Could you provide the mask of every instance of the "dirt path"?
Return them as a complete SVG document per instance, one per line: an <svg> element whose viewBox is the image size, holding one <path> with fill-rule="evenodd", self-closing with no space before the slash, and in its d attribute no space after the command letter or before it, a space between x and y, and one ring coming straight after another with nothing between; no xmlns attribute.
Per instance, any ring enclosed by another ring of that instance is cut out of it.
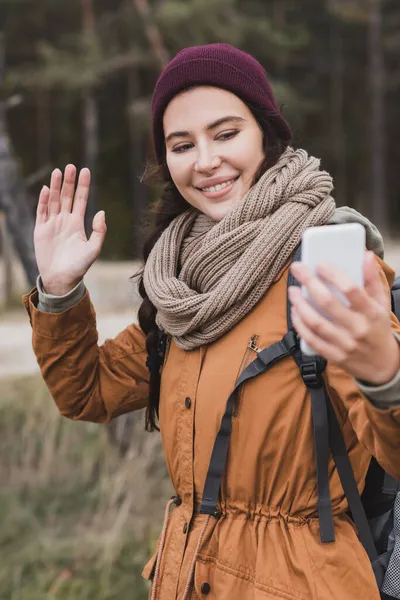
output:
<svg viewBox="0 0 400 600"><path fill-rule="evenodd" d="M89 290L96 310L99 339L100 344L107 338L115 336L129 324L134 321L138 305L140 299L133 283L129 278L138 269L138 264L134 262L97 262L90 270L85 279L86 284ZM0 316L0 377L15 376L34 373L39 371L31 346L31 330L29 322L23 309L6 313ZM392 242L386 244L386 261L400 274L400 241L396 243ZM18 288L23 292L27 288L20 268L16 266L16 276ZM2 282L0 276L0 299L2 295Z"/></svg>
<svg viewBox="0 0 400 600"><path fill-rule="evenodd" d="M12 318L0 320L0 378L4 377L29 374L39 372L39 368L32 350L31 339L31 328L28 319L20 314L15 314ZM115 314L97 314L97 322L99 337L99 343L101 343L107 338L114 337L118 332L122 330L134 321L134 311Z"/></svg>

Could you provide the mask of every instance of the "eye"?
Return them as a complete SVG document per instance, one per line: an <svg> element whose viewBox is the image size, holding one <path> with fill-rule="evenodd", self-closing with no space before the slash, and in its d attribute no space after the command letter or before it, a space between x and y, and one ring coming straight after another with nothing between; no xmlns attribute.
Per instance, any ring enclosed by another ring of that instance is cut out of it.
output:
<svg viewBox="0 0 400 600"><path fill-rule="evenodd" d="M190 149L190 148L194 145L190 143L186 143L179 146L172 148L172 152L177 153L185 152L186 151Z"/></svg>
<svg viewBox="0 0 400 600"><path fill-rule="evenodd" d="M231 139L236 136L239 132L239 130L231 130L229 131L225 131L218 135L216 139L219 140L224 141L230 139Z"/></svg>

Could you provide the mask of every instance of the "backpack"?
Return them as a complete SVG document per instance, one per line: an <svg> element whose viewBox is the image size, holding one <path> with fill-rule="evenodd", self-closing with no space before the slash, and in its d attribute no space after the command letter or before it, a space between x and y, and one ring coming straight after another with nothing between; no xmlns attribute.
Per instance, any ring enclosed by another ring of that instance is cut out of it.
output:
<svg viewBox="0 0 400 600"><path fill-rule="evenodd" d="M220 515L217 509L218 497L227 457L237 391L244 382L272 368L275 363L290 354L297 363L304 383L310 391L317 475L318 514L320 525L320 536L323 543L333 542L335 538L328 470L329 452L332 454L358 535L370 559L382 600L400 599L400 484L382 469L373 457L366 478L365 489L360 497L338 420L328 394L323 376L326 362L322 357L302 355L299 338L292 325L290 313L290 303L288 298L287 305L288 331L280 341L260 351L257 357L241 374L229 398L214 445L208 470L199 512L212 515L218 519ZM400 319L400 278L397 278L392 289L392 310ZM299 285L289 271L288 285ZM292 260L300 260L300 245Z"/></svg>

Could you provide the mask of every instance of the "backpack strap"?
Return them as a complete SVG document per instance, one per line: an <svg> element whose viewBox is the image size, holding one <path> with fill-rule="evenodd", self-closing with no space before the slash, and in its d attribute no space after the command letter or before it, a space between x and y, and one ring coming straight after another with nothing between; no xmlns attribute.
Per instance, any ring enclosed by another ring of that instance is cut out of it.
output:
<svg viewBox="0 0 400 600"><path fill-rule="evenodd" d="M389 496L394 497L399 491L400 493L400 482L398 481L386 472L385 472L384 476L384 480L382 489L382 493Z"/></svg>
<svg viewBox="0 0 400 600"><path fill-rule="evenodd" d="M391 290L392 311L397 317L400 321L400 277L397 277L395 280Z"/></svg>
<svg viewBox="0 0 400 600"><path fill-rule="evenodd" d="M329 483L329 435L328 416L323 375L327 362L320 357L303 355L298 343L292 356L299 367L302 379L310 392L316 464L317 488L317 503L320 526L320 534L321 542L326 543L335 541L333 514ZM291 304L288 297L287 302L287 322L289 331L294 331L291 316ZM299 285L289 269L287 286ZM301 246L299 246L294 254L293 262L301 259Z"/></svg>
<svg viewBox="0 0 400 600"><path fill-rule="evenodd" d="M364 489L361 497L364 509L368 519L375 519L384 514L393 507L394 500L399 490L399 482L389 475L380 465L376 459L372 456L366 477Z"/></svg>
<svg viewBox="0 0 400 600"><path fill-rule="evenodd" d="M319 356L309 357L301 353L300 347L292 354L299 367L304 381L310 390L312 410L317 468L318 504L321 534L321 541L325 541L327 527L333 529L333 520L329 484L328 461L330 447L335 464L361 541L371 561L374 562L378 557L368 522L361 500L340 426L327 391L325 381L322 374L326 366L326 361ZM310 369L310 363L316 374L314 387L303 376L304 370ZM289 330L294 330L291 318L291 305L288 297L287 306L287 317ZM289 272L288 285L300 285ZM299 246L292 260L299 260L301 255L301 247ZM324 433L326 440L317 439Z"/></svg>
<svg viewBox="0 0 400 600"><path fill-rule="evenodd" d="M347 499L354 523L355 523L360 540L369 557L371 562L374 562L378 557L368 521L360 496L352 467L343 436L337 417L329 397L326 391L329 420L329 442L332 453L344 492Z"/></svg>
<svg viewBox="0 0 400 600"><path fill-rule="evenodd" d="M292 354L297 343L297 339L293 332L288 332L280 341L270 346L259 352L257 357L242 373L238 379L234 389L228 399L225 411L221 421L221 425L215 441L208 470L202 497L199 513L212 515L218 518L217 503L222 479L225 469L229 445L230 437L232 430L232 422L236 392L241 385L246 381L260 374L265 372L281 359Z"/></svg>

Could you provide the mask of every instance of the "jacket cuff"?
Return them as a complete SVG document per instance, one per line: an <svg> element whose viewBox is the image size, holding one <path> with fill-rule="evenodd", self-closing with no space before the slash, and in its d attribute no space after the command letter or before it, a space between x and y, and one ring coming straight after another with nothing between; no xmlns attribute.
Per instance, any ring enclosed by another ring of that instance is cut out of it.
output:
<svg viewBox="0 0 400 600"><path fill-rule="evenodd" d="M38 335L53 339L67 339L76 332L81 332L92 326L96 327L96 315L90 299L89 291L85 288L85 294L78 302L66 310L58 313L51 313L42 311L37 308L38 304L38 291L36 287L22 297L24 307L28 315L34 333Z"/></svg>
<svg viewBox="0 0 400 600"><path fill-rule="evenodd" d="M80 301L85 294L86 288L82 280L67 294L60 296L56 296L51 294L47 294L44 290L42 281L40 275L37 278L36 286L38 293L38 302L36 307L39 311L53 313L59 313L66 310Z"/></svg>
<svg viewBox="0 0 400 600"><path fill-rule="evenodd" d="M379 386L375 386L356 379L356 383L360 390L368 399L374 405L379 408L388 408L394 406L400 406L400 368L399 370L392 380L385 384ZM400 334L393 332L394 335L400 344Z"/></svg>

